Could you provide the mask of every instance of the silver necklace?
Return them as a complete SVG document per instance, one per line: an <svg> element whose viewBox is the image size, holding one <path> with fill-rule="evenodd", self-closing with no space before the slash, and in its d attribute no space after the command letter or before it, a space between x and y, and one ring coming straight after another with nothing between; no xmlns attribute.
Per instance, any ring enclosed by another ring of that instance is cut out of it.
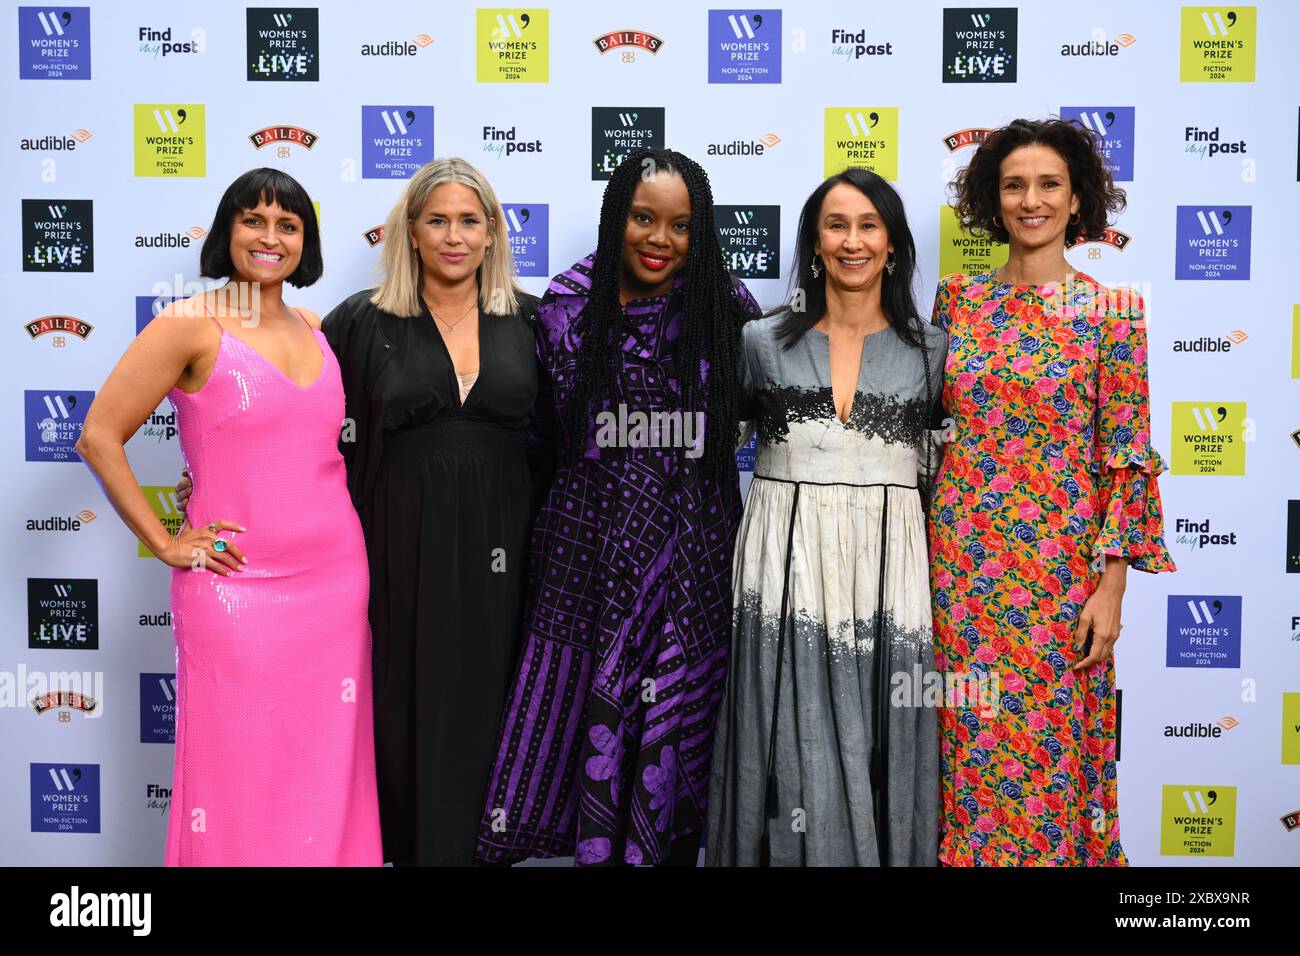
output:
<svg viewBox="0 0 1300 956"><path fill-rule="evenodd" d="M477 302L472 302L469 307L455 323L448 323L443 319L430 307L426 300L426 307L428 307L431 314L438 322L447 327L448 331L451 332L468 317L469 313L477 307Z"/></svg>

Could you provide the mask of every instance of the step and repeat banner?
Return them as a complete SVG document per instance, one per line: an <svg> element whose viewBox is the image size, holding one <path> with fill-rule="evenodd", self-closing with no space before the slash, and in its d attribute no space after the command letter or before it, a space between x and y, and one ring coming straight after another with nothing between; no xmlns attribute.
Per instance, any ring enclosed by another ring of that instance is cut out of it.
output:
<svg viewBox="0 0 1300 956"><path fill-rule="evenodd" d="M4 531L0 656L0 863L160 865L171 784L175 683L166 568L131 537L72 448L97 389L138 330L169 300L199 291L198 251L223 188L245 169L271 164L297 176L317 202L326 266L324 280L290 298L321 313L374 280L386 214L414 169L436 156L462 155L486 172L503 201L522 284L540 295L549 277L593 249L603 182L630 149L661 144L694 156L711 174L719 232L732 266L766 307L784 299L799 206L824 176L850 165L868 166L898 185L919 244L925 312L940 274L997 266L1005 249L960 233L945 188L989 130L1018 117L1072 116L1098 133L1129 207L1112 229L1070 250L1071 263L1108 284L1134 286L1147 300L1154 441L1172 467L1160 483L1177 575L1130 575L1117 668L1122 697L1119 766L1123 845L1135 865L1285 864L1300 861L1300 312L1293 238L1300 212L1300 95L1294 58L1300 6L1288 0L1214 6L1121 2L997 4L840 2L729 9L675 1L619 7L566 0L528 9L394 2L271 5L85 1L75 6L9 5L0 51L3 259L11 309L0 332L0 526ZM174 410L164 401L127 446L134 469L164 523L179 524L172 488L182 466ZM295 675L266 673L264 693L279 694Z"/></svg>

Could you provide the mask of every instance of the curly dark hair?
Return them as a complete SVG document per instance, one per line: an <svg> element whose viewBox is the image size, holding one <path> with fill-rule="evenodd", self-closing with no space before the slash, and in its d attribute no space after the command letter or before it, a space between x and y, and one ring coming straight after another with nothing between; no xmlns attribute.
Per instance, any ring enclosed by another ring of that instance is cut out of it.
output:
<svg viewBox="0 0 1300 956"><path fill-rule="evenodd" d="M684 411L707 411L701 469L708 476L719 476L725 468L735 469L734 444L740 407L736 357L740 347L740 328L749 317L741 304L715 228L713 195L706 171L694 161L675 150L643 149L630 153L614 171L604 191L589 299L578 322L583 334L576 358L575 384L566 424L565 448L572 457L582 454L581 436L589 434L592 405L598 408L616 394L619 364L612 334L623 309L619 298L624 237L634 193L648 167L667 175L679 175L684 181L690 199L691 213L686 261L681 333L674 345L674 356L681 381Z"/></svg>
<svg viewBox="0 0 1300 956"><path fill-rule="evenodd" d="M1056 151L1066 163L1072 192L1080 199L1078 221L1067 224L1064 243L1068 248L1081 238L1088 239L1103 235L1113 215L1126 209L1125 191L1115 186L1112 175L1103 162L1095 133L1073 120L1050 118L1045 120L1016 119L1006 126L992 132L977 149L970 163L959 171L949 187L955 192L953 204L964 229L975 235L988 236L998 243L1008 243L1010 237L1005 227L994 221L1001 209L1000 192L1001 163L1013 150L1030 145L1043 145Z"/></svg>

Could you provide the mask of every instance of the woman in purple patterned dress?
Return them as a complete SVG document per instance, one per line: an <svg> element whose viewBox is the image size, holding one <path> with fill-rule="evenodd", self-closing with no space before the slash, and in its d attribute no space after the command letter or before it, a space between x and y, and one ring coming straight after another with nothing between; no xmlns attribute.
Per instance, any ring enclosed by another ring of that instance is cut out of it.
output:
<svg viewBox="0 0 1300 956"><path fill-rule="evenodd" d="M731 624L731 564L741 505L734 453L739 393L736 373L741 325L759 310L746 289L728 275L713 222L713 200L705 171L687 157L669 150L633 152L615 171L604 193L597 251L553 279L538 311L538 352L545 383L538 404L536 443L561 452L534 526L521 658L507 702L480 829L478 857L491 863L574 854L577 864L695 864L706 811L713 732L724 685Z"/></svg>

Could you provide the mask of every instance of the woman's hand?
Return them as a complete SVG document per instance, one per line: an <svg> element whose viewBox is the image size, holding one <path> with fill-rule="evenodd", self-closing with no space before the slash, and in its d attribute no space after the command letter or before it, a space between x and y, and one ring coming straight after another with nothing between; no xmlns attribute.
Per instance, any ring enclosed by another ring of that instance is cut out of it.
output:
<svg viewBox="0 0 1300 956"><path fill-rule="evenodd" d="M179 510L184 513L186 509L186 505L193 491L193 482L187 467L182 472L182 477L175 487L176 503Z"/></svg>
<svg viewBox="0 0 1300 956"><path fill-rule="evenodd" d="M1075 651L1080 651L1091 638L1090 652L1071 669L1076 672L1083 670L1110 658L1122 628L1121 617L1123 596L1126 582L1127 559L1109 556L1097 589L1085 603L1081 612L1074 637Z"/></svg>
<svg viewBox="0 0 1300 956"><path fill-rule="evenodd" d="M171 567L199 570L206 568L228 577L235 571L244 571L247 560L241 550L227 539L221 539L224 543L224 550L217 550L214 546L220 531L242 532L247 529L230 521L219 520L196 528L186 526L158 556Z"/></svg>

